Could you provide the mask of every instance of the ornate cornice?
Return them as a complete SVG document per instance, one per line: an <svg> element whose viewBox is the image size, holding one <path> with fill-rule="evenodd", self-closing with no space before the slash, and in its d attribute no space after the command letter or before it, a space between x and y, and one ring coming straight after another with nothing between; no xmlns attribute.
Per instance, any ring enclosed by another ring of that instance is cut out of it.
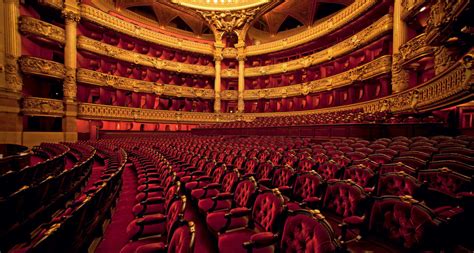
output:
<svg viewBox="0 0 474 253"><path fill-rule="evenodd" d="M469 6L470 0L458 0L454 1L448 0L434 0L432 6L431 4L430 13L425 30L426 34L426 40L428 44L433 45L442 45L449 37L453 33L450 29L452 23L456 21L457 17Z"/></svg>
<svg viewBox="0 0 474 253"><path fill-rule="evenodd" d="M77 81L81 83L91 84L92 85L132 91L136 92L151 93L161 95L165 95L177 97L212 99L214 98L214 91L211 89L196 88L166 84L164 85L152 82L144 81L122 77L106 74L100 72L84 69L77 69Z"/></svg>
<svg viewBox="0 0 474 253"><path fill-rule="evenodd" d="M200 123L225 122L237 120L239 116L235 114L206 113L200 112L189 112L177 111L159 110L124 107L95 104L85 103L80 103L78 106L78 118L84 119L107 120L135 121L138 122L179 122L183 123L187 122L194 123Z"/></svg>
<svg viewBox="0 0 474 253"><path fill-rule="evenodd" d="M426 44L426 35L427 34L423 33L408 41L399 48L400 59L399 64L404 65L422 57L426 56L434 53L434 48Z"/></svg>
<svg viewBox="0 0 474 253"><path fill-rule="evenodd" d="M37 116L60 117L64 116L64 108L63 101L59 100L43 98L33 97L25 97L22 101L22 107L21 111L24 115Z"/></svg>
<svg viewBox="0 0 474 253"><path fill-rule="evenodd" d="M331 33L350 23L352 21L364 13L379 2L379 0L355 0L353 3L334 15L320 23L316 24L312 27L292 36L279 40L258 45L252 45L247 47L246 52L248 56L260 55L283 50L301 45Z"/></svg>
<svg viewBox="0 0 474 253"><path fill-rule="evenodd" d="M247 46L246 51L247 56L259 55L282 50L298 46L329 34L346 25L364 13L379 2L381 0L355 0L355 2L336 14L324 21L295 35L279 40L263 44ZM199 53L209 55L213 55L213 47L211 44L189 41L147 29L125 21L111 15L89 5L81 4L81 17L110 29L123 33L142 40L181 50ZM223 56L227 58L235 58L237 53L233 50L228 50L224 52Z"/></svg>
<svg viewBox="0 0 474 253"><path fill-rule="evenodd" d="M420 9L426 2L425 0L403 0L402 3L403 10L402 11L402 18L406 20L407 19L414 16L418 13Z"/></svg>
<svg viewBox="0 0 474 253"><path fill-rule="evenodd" d="M198 74L199 75L214 76L215 71L214 67L192 64L182 63L174 61L164 60L154 57L149 56L113 46L79 35L77 43L78 48L99 54L116 59L154 68L167 70L180 73Z"/></svg>
<svg viewBox="0 0 474 253"><path fill-rule="evenodd" d="M65 32L63 28L59 27L43 21L36 19L32 17L25 16L21 16L19 22L19 29L22 33L26 33L35 35L47 38L54 41L64 44L65 42Z"/></svg>
<svg viewBox="0 0 474 253"><path fill-rule="evenodd" d="M213 46L210 44L190 41L168 35L147 29L113 16L89 5L82 4L80 5L81 11L81 17L110 29L129 35L138 39L181 50L193 52L202 54L211 55L213 54Z"/></svg>
<svg viewBox="0 0 474 253"><path fill-rule="evenodd" d="M22 56L19 60L19 64L21 69L23 73L38 75L51 77L59 79L64 79L66 72L65 68L63 64L52 61L39 58L26 56Z"/></svg>
<svg viewBox="0 0 474 253"><path fill-rule="evenodd" d="M393 29L393 19L391 15L386 15L377 21L363 30L347 39L328 48L310 55L294 60L278 64L256 67L250 67L245 69L245 76L249 77L276 74L295 70L305 68L325 62L349 53L370 43Z"/></svg>
<svg viewBox="0 0 474 253"><path fill-rule="evenodd" d="M244 100L253 100L265 98L282 98L294 96L305 95L312 93L329 90L351 84L357 81L365 80L382 74L389 73L391 69L391 56L383 56L366 64L342 73L333 76L299 84L294 85L263 89L244 90Z"/></svg>

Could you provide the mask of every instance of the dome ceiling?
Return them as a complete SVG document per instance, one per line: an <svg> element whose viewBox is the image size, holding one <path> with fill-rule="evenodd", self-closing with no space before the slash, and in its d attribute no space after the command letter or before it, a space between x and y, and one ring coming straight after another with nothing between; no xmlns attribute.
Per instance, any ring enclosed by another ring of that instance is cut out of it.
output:
<svg viewBox="0 0 474 253"><path fill-rule="evenodd" d="M287 0L263 15L259 19L255 21L254 28L273 35L283 31L290 30L299 27L305 27L310 26L318 20L322 19L338 11L353 2L355 0ZM118 10L127 10L151 20L155 21L160 27L171 27L186 31L199 36L212 33L207 24L201 17L194 12L188 11L165 0L115 0L115 8Z"/></svg>

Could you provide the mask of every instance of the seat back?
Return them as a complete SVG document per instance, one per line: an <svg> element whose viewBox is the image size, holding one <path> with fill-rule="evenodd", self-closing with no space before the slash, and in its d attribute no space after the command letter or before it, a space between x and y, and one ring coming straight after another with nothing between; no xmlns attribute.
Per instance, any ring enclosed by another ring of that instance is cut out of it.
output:
<svg viewBox="0 0 474 253"><path fill-rule="evenodd" d="M429 244L434 245L437 241L434 236L439 222L433 213L429 208L408 196L386 196L376 199L373 205L368 229L372 232L385 237L395 243L399 243L402 246L409 249L422 248Z"/></svg>
<svg viewBox="0 0 474 253"><path fill-rule="evenodd" d="M294 169L289 166L285 165L276 169L273 174L272 181L272 186L274 187L289 186L295 174L295 173Z"/></svg>
<svg viewBox="0 0 474 253"><path fill-rule="evenodd" d="M237 169L233 169L233 170L227 172L223 178L221 183L222 187L221 188L222 192L232 192L232 191L236 185L240 177L240 174Z"/></svg>
<svg viewBox="0 0 474 253"><path fill-rule="evenodd" d="M299 210L292 212L286 220L281 238L280 247L280 252L284 253L297 252L307 252L330 253L338 251L341 247L331 226L326 220L324 216L317 210Z"/></svg>
<svg viewBox="0 0 474 253"><path fill-rule="evenodd" d="M347 217L355 215L361 215L364 211L364 207L367 196L363 188L358 185L350 180L329 180L326 191L323 204L323 208L343 217Z"/></svg>
<svg viewBox="0 0 474 253"><path fill-rule="evenodd" d="M434 169L426 170L419 171L418 178L419 182L426 182L429 189L438 191L448 195L453 196L461 192L468 192L473 191L472 178L456 172L451 170L447 168L442 168L438 169Z"/></svg>
<svg viewBox="0 0 474 253"><path fill-rule="evenodd" d="M359 185L363 187L367 187L372 186L374 185L375 173L374 171L368 168L363 165L359 164L360 165L354 165L349 167L344 170L344 174L343 179L349 179L353 181Z"/></svg>
<svg viewBox="0 0 474 253"><path fill-rule="evenodd" d="M314 171L309 171L297 176L294 184L293 191L293 197L298 201L305 199L305 198L317 196L320 188L323 181L322 177L317 173Z"/></svg>
<svg viewBox="0 0 474 253"><path fill-rule="evenodd" d="M340 174L342 168L336 162L332 160L330 160L320 165L317 170L318 174L319 174L326 180L330 179L334 179L339 178Z"/></svg>
<svg viewBox="0 0 474 253"><path fill-rule="evenodd" d="M396 172L403 171L408 174L414 176L417 174L417 170L401 162L399 162L395 163L383 164L380 169L380 173L378 174L382 175L386 173L392 172Z"/></svg>
<svg viewBox="0 0 474 253"><path fill-rule="evenodd" d="M302 159L298 162L298 170L301 171L310 171L314 169L316 165L316 161L314 161L311 157L307 157Z"/></svg>
<svg viewBox="0 0 474 253"><path fill-rule="evenodd" d="M180 253L194 253L195 235L196 230L194 222L190 221L188 222L184 221L180 221L181 224L174 230L168 244L167 252Z"/></svg>
<svg viewBox="0 0 474 253"><path fill-rule="evenodd" d="M238 207L249 207L252 203L258 190L258 186L257 183L253 177L249 177L248 179L240 181L237 185L234 193L234 197L235 205Z"/></svg>
<svg viewBox="0 0 474 253"><path fill-rule="evenodd" d="M387 195L403 196L404 195L416 196L421 185L417 179L403 171L396 172L391 172L384 174L380 175L378 185L377 194L378 196Z"/></svg>
<svg viewBox="0 0 474 253"><path fill-rule="evenodd" d="M257 179L266 179L271 178L271 175L274 169L274 166L272 162L270 161L265 161L267 162L262 163L258 166L256 175Z"/></svg>
<svg viewBox="0 0 474 253"><path fill-rule="evenodd" d="M280 226L283 216L286 212L286 207L284 203L284 199L278 189L272 189L274 190L264 192L258 195L254 203L252 210L252 223L259 231L276 232Z"/></svg>

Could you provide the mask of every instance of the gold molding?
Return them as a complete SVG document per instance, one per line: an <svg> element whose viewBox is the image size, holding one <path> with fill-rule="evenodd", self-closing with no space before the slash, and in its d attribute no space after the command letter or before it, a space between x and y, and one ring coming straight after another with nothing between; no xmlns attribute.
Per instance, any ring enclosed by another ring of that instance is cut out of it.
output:
<svg viewBox="0 0 474 253"><path fill-rule="evenodd" d="M324 78L311 81L299 84L292 85L272 88L247 90L244 91L244 100L255 100L265 98L282 98L294 96L305 95L317 92L330 90L351 84L356 81L362 81L382 74L389 73L391 69L391 55L387 55L376 59L368 63L342 73Z"/></svg>
<svg viewBox="0 0 474 253"><path fill-rule="evenodd" d="M212 76L215 74L213 66L206 66L194 64L181 63L181 62L165 60L149 56L114 46L83 36L78 36L77 47L84 50L110 57L116 59L158 69L162 69L180 73L184 73L201 75Z"/></svg>
<svg viewBox="0 0 474 253"><path fill-rule="evenodd" d="M25 97L22 101L22 107L21 111L24 115L37 116L60 117L64 116L64 108L63 101L61 100L33 97Z"/></svg>
<svg viewBox="0 0 474 253"><path fill-rule="evenodd" d="M402 19L406 20L410 18L410 17L414 17L420 10L420 8L427 2L424 0L402 0L402 5L403 9L402 14Z"/></svg>
<svg viewBox="0 0 474 253"><path fill-rule="evenodd" d="M213 48L212 44L202 43L190 41L147 29L113 16L89 5L82 4L80 5L81 11L81 17L105 27L131 36L142 40L181 50L186 51L209 55L213 55Z"/></svg>
<svg viewBox="0 0 474 253"><path fill-rule="evenodd" d="M185 123L183 122L202 123L228 122L238 119L238 115L235 114L221 113L187 112L181 111L145 109L104 105L85 103L78 103L78 118L84 119L107 120L135 121L138 122L178 122Z"/></svg>
<svg viewBox="0 0 474 253"><path fill-rule="evenodd" d="M430 46L426 43L426 35L427 34L423 33L411 39L399 47L400 61L397 63L402 66L407 64L415 60L420 58L434 53L434 48Z"/></svg>
<svg viewBox="0 0 474 253"><path fill-rule="evenodd" d="M64 44L65 42L65 30L62 28L40 20L32 17L25 16L21 16L19 22L19 30L23 33L27 33L35 35L44 37L57 42Z"/></svg>
<svg viewBox="0 0 474 253"><path fill-rule="evenodd" d="M112 75L81 68L77 70L77 82L89 84L97 86L108 87L112 87L118 89L147 93L153 93L159 95L164 95L178 97L180 97L210 99L214 99L214 90L210 89L187 87L167 84L163 85L157 83L139 80Z"/></svg>
<svg viewBox="0 0 474 253"><path fill-rule="evenodd" d="M38 3L45 6L51 7L55 9L62 9L64 5L64 1L62 0L38 0Z"/></svg>
<svg viewBox="0 0 474 253"><path fill-rule="evenodd" d="M390 15L385 15L368 27L347 39L330 47L307 56L294 60L278 64L255 67L249 67L245 68L245 76L250 77L283 73L309 67L315 65L331 60L354 51L374 41L393 29L393 17Z"/></svg>
<svg viewBox="0 0 474 253"><path fill-rule="evenodd" d="M452 33L451 29L453 22L455 22L457 17L467 8L471 5L469 0L458 0L454 1L448 0L432 0L433 4L431 5L429 17L427 21L427 25L425 29L426 35L426 42L431 45L435 46L438 45L442 45L449 37Z"/></svg>
<svg viewBox="0 0 474 253"><path fill-rule="evenodd" d="M326 35L346 25L364 13L379 2L379 0L354 0L356 1L336 14L320 23L316 24L312 27L295 35L279 40L258 45L251 45L246 48L246 52L247 56L260 55L295 47ZM209 43L202 43L186 40L150 30L122 20L98 9L88 5L81 4L81 17L108 28L128 35L146 41L181 50L209 55L213 55L213 45ZM234 58L237 56L233 50L227 50L223 57Z"/></svg>
<svg viewBox="0 0 474 253"><path fill-rule="evenodd" d="M24 73L44 76L51 77L59 79L64 79L66 72L64 65L60 63L52 61L34 57L26 56L22 56L19 60L19 64L21 69Z"/></svg>

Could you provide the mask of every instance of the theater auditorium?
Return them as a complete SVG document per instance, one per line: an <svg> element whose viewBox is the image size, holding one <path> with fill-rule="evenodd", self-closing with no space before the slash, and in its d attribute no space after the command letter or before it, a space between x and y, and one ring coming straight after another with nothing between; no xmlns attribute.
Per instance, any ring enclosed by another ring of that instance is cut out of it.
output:
<svg viewBox="0 0 474 253"><path fill-rule="evenodd" d="M472 0L1 0L0 5L0 253L406 253L474 253L474 16Z"/></svg>

